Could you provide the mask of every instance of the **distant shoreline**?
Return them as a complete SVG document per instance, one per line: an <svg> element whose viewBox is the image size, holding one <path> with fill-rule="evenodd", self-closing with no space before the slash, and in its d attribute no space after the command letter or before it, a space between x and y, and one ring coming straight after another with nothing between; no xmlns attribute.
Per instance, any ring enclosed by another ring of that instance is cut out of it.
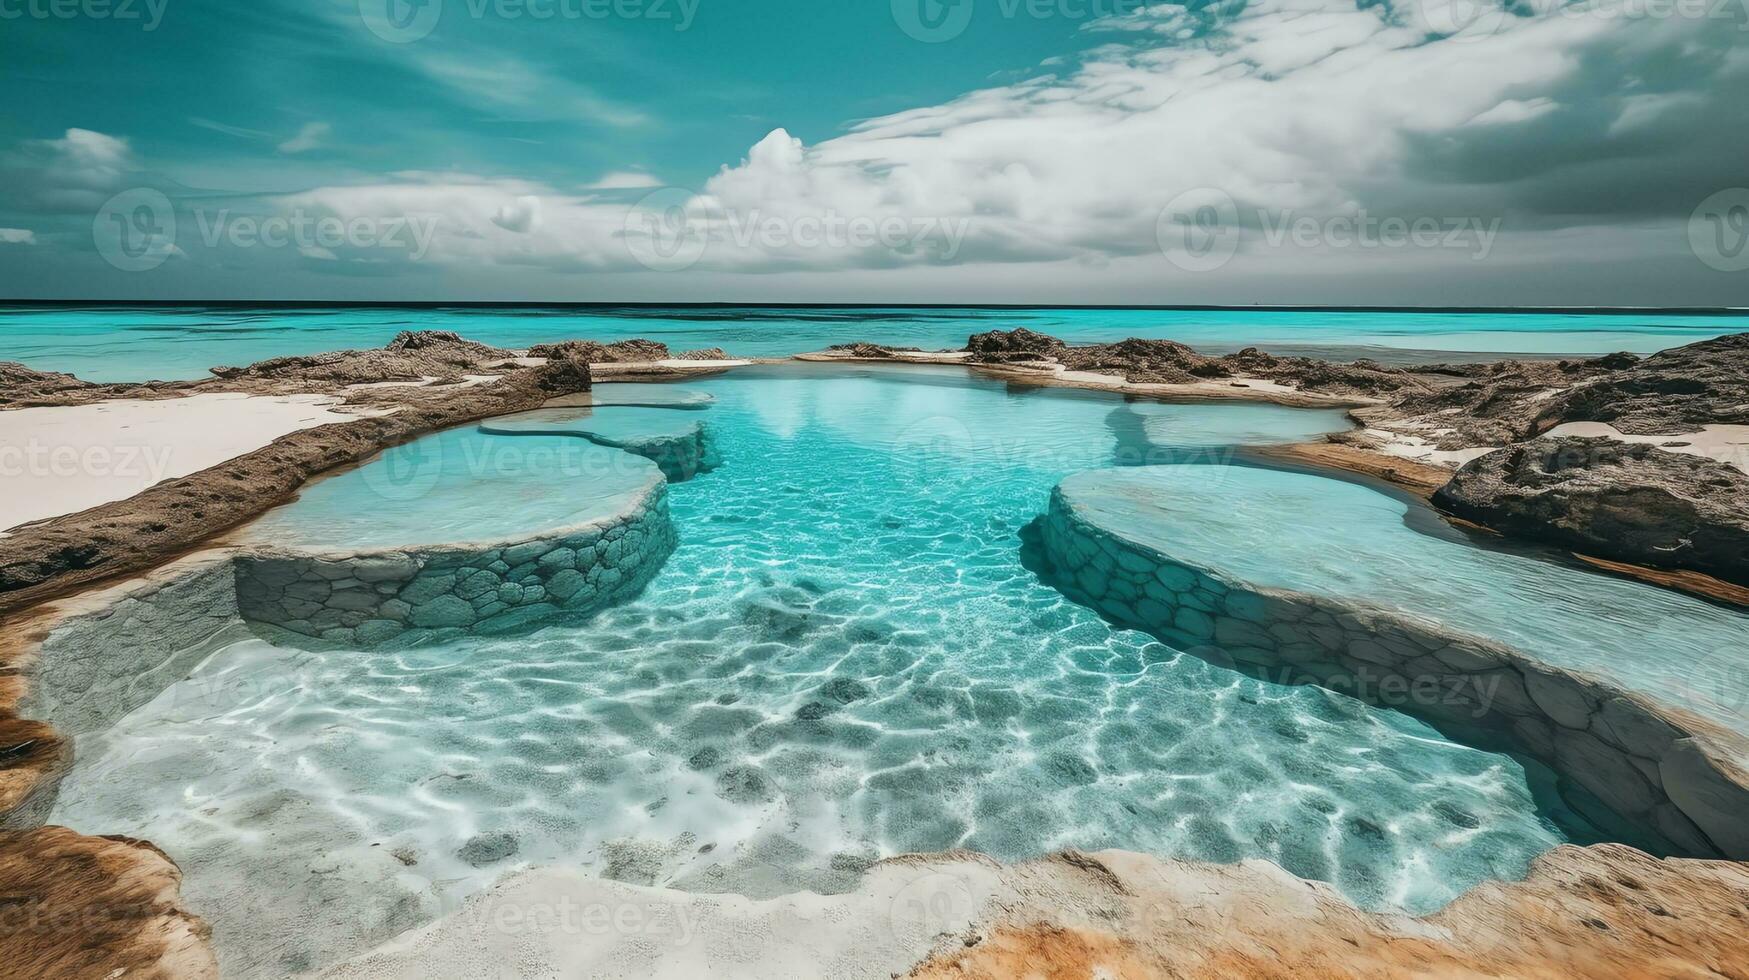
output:
<svg viewBox="0 0 1749 980"><path fill-rule="evenodd" d="M285 299L269 300L182 300L0 299L0 313L10 308L123 309L408 309L724 310L988 310L993 311L1040 310L1180 311L1187 312L1490 314L1632 316L1636 315L1749 317L1749 307L1658 307L1386 306L1270 305L1032 304L780 303L680 302L670 303L583 301L385 301Z"/></svg>

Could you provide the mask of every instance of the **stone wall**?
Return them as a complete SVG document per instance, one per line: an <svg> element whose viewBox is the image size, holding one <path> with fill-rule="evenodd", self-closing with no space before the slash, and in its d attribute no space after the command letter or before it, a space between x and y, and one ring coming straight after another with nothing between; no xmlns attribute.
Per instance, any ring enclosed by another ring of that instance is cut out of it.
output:
<svg viewBox="0 0 1749 980"><path fill-rule="evenodd" d="M560 426L549 428L517 428L484 423L479 426L481 432L498 436L564 436L582 438L599 445L617 449L652 460L671 483L686 481L701 473L709 472L722 462L715 448L708 425L697 421L689 432L646 436L638 438L611 438Z"/></svg>
<svg viewBox="0 0 1749 980"><path fill-rule="evenodd" d="M1182 563L1097 526L1079 514L1058 488L1038 525L1049 577L1067 595L1123 626L1145 630L1192 654L1285 683L1310 682L1425 718L1449 732L1505 735L1521 750L1545 763L1641 829L1657 834L1678 854L1749 860L1749 778L1723 746L1735 736L1597 679L1543 665L1503 645L1387 611L1356 606L1308 594L1252 587Z"/></svg>
<svg viewBox="0 0 1749 980"><path fill-rule="evenodd" d="M47 634L35 659L29 692L18 713L50 722L62 734L69 737L106 729L180 679L217 647L247 634L238 616L231 562L208 557L191 569L170 568L168 576L122 587L91 612L69 616Z"/></svg>
<svg viewBox="0 0 1749 980"><path fill-rule="evenodd" d="M678 435L660 435L637 439L611 439L590 435L590 439L598 444L615 448L649 459L654 462L670 482L682 482L715 468L721 462L712 445L708 426L700 422L692 432Z"/></svg>
<svg viewBox="0 0 1749 980"><path fill-rule="evenodd" d="M518 543L472 547L454 546L326 558L299 554L243 553L234 561L237 608L244 620L339 644L366 647L414 645L464 635L514 633L563 614L582 614L629 599L644 587L676 545L676 534L669 516L665 485L657 484L636 509L622 515Z"/></svg>

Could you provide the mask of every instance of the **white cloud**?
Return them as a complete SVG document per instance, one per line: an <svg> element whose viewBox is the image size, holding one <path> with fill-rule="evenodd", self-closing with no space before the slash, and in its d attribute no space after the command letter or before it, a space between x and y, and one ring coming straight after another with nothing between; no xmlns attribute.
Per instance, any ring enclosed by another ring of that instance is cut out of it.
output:
<svg viewBox="0 0 1749 980"><path fill-rule="evenodd" d="M27 140L15 151L0 156L0 209L41 213L91 213L110 195L123 188L126 177L138 167L128 140L85 129L69 128L61 139Z"/></svg>
<svg viewBox="0 0 1749 980"><path fill-rule="evenodd" d="M428 50L422 45L409 45L413 66L464 102L503 118L520 120L559 119L597 122L616 127L632 127L648 123L647 115L605 98L570 78L549 72L519 59L481 52L465 55Z"/></svg>
<svg viewBox="0 0 1749 980"><path fill-rule="evenodd" d="M36 245L36 240L34 232L28 229L8 228L0 228L0 244L11 244Z"/></svg>
<svg viewBox="0 0 1749 980"><path fill-rule="evenodd" d="M331 132L331 125L325 122L311 122L303 125L295 136L277 145L279 153L294 154L305 152L319 147Z"/></svg>
<svg viewBox="0 0 1749 980"><path fill-rule="evenodd" d="M566 193L545 182L475 174L402 173L367 185L322 187L275 201L347 218L429 217L436 228L426 260L474 265L511 264L567 270L639 270L637 241L666 232L708 243L676 268L780 275L805 270L913 268L920 283L943 266L1093 272L1121 269L1133 281L1177 275L1158 252L1162 209L1184 192L1215 187L1232 198L1248 235L1235 263L1261 277L1373 277L1392 262L1435 280L1443 267L1473 283L1480 268L1467 250L1389 256L1357 249L1258 250L1260 213L1502 219L1500 256L1555 253L1568 265L1623 263L1622 247L1665 258L1681 245L1680 225L1697 201L1722 186L1746 139L1733 96L1749 81L1749 35L1717 23L1558 15L1469 16L1471 0L1422 0L1390 7L1339 0L1254 0L1199 8L1156 5L1087 27L1107 42L1038 76L860 123L843 135L808 146L780 127L687 195L627 205L623 195ZM512 118L559 113L629 125L643 118L511 59L445 57L422 50L407 54L460 99ZM586 191L656 190L658 180L626 168L601 175ZM867 244L827 240L858 225L902 232ZM336 248L336 263L398 260ZM1524 272L1497 258L1502 278Z"/></svg>
<svg viewBox="0 0 1749 980"><path fill-rule="evenodd" d="M541 217L541 199L534 195L522 195L512 201L500 206L492 221L500 227L513 232L524 234L531 232L539 226Z"/></svg>
<svg viewBox="0 0 1749 980"><path fill-rule="evenodd" d="M596 190L654 189L664 185L650 174L637 171L622 170L609 172L595 182L587 185L587 189Z"/></svg>

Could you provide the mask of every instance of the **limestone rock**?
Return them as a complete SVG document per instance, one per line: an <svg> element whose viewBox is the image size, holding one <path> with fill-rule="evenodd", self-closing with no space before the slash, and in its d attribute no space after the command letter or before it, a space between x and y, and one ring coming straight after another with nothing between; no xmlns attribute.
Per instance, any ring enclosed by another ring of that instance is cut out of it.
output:
<svg viewBox="0 0 1749 980"><path fill-rule="evenodd" d="M1690 569L1740 584L1749 584L1749 474L1710 459L1607 438L1544 438L1498 450L1466 464L1433 498L1436 505L1458 516L1514 535L1570 548L1597 557L1657 567Z"/></svg>

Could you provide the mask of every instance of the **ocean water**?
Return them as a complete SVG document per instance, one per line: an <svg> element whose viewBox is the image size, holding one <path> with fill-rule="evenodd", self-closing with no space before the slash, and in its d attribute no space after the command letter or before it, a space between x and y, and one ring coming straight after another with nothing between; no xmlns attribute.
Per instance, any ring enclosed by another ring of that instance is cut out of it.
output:
<svg viewBox="0 0 1749 980"><path fill-rule="evenodd" d="M1749 328L1749 317L1651 312L1627 314L1254 311L928 308L428 308L222 308L208 307L0 307L0 358L97 381L179 380L203 377L216 365L241 365L270 357L385 345L401 329L448 329L480 342L514 348L575 337L607 341L646 336L678 350L719 346L738 356L783 356L861 340L929 349L960 348L970 333L1023 326L1083 344L1136 337L1173 339L1217 353L1254 345L1284 353L1311 352L1407 361L1463 357L1473 352L1555 355L1598 354L1621 350L1647 353Z"/></svg>
<svg viewBox="0 0 1749 980"><path fill-rule="evenodd" d="M1570 837L1548 803L1548 774L1503 755L1455 744L1420 722L1315 688L1278 686L1213 666L1137 632L1118 630L1040 582L1021 562L1021 532L1065 475L1118 462L1226 462L1236 442L1294 441L1345 426L1340 414L1255 405L1163 405L1086 392L1007 387L946 369L756 368L688 386L716 396L707 417L724 464L669 490L681 544L639 601L523 637L467 640L408 651L298 650L247 638L231 644L109 731L84 738L51 820L85 831L148 836L182 864L188 904L211 921L228 974L273 975L336 959L436 916L514 867L565 863L631 882L754 895L847 889L874 858L964 846L1012 860L1064 848L1122 848L1223 862L1255 857L1336 886L1366 908L1432 912L1483 879L1520 877L1534 857ZM361 478L341 487L350 508L421 510L419 499L387 500ZM328 527L338 509L292 507L281 520ZM1246 505L1230 491L1192 486L1213 507Z"/></svg>

